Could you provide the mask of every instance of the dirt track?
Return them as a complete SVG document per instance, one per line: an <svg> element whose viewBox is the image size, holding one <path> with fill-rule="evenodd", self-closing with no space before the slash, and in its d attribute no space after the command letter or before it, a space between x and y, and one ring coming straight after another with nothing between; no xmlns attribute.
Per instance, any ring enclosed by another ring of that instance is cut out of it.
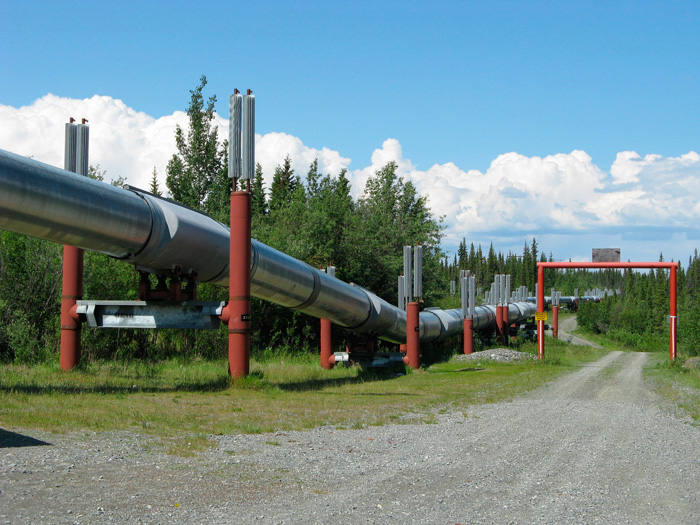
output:
<svg viewBox="0 0 700 525"><path fill-rule="evenodd" d="M597 348L602 348L598 344L579 337L572 334L572 332L576 330L577 326L577 317L569 317L567 318L563 318L559 323L558 331L560 340L563 340L573 344L590 346Z"/></svg>
<svg viewBox="0 0 700 525"><path fill-rule="evenodd" d="M700 523L700 429L669 414L641 377L647 354L613 352L599 361L515 401L439 415L437 425L395 425L343 431L328 429L257 436L218 436L218 446L194 458L176 458L151 450L148 437L130 433L85 434L58 436L29 432L0 435L0 523L106 523L110 522L189 523ZM32 442L29 438L43 440L49 445Z"/></svg>

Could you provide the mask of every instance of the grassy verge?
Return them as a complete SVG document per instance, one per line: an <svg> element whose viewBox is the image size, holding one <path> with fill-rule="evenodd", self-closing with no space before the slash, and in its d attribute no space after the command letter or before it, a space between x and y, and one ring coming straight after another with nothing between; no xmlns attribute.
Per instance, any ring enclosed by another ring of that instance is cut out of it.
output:
<svg viewBox="0 0 700 525"><path fill-rule="evenodd" d="M55 432L78 430L136 430L167 438L178 450L196 449L206 445L206 436L213 434L258 433L332 425L338 428L359 428L369 425L411 421L432 422L436 411L510 399L518 394L537 387L584 362L599 358L604 352L585 347L571 346L551 340L547 344L547 359L545 364L537 362L512 364L484 362L478 366L456 361L437 364L399 376L343 367L328 371L320 369L317 356L252 363L250 377L230 383L225 361L163 362L155 364L139 363L92 363L71 372L61 372L56 365L19 366L7 365L0 367L0 389L3 401L0 405L0 428L34 428ZM522 346L521 350L536 353L535 344Z"/></svg>
<svg viewBox="0 0 700 525"><path fill-rule="evenodd" d="M652 354L654 366L647 370L647 376L654 380L657 392L680 408L694 420L700 422L700 368L690 369L681 366L684 361L684 356L680 355L674 364L669 363L667 350Z"/></svg>

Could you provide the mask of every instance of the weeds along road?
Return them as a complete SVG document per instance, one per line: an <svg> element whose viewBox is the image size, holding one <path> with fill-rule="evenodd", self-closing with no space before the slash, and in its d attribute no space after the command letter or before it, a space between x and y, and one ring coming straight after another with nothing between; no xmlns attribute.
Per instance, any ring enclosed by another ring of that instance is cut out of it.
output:
<svg viewBox="0 0 700 525"><path fill-rule="evenodd" d="M466 412L450 412L436 416L437 424L393 425L354 430L317 429L313 431L247 436L217 436L215 447L192 458L171 457L149 447L149 438L133 433L92 433L88 435L34 436L52 442L52 446L0 447L0 517L2 522L71 523L143 522L148 523L447 523L700 523L700 429L672 415L641 377L647 354L615 352L513 402L469 408Z"/></svg>

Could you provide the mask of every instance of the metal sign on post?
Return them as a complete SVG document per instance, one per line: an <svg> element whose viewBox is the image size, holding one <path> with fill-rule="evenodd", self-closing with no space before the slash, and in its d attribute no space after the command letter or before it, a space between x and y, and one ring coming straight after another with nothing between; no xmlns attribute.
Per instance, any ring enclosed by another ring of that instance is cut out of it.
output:
<svg viewBox="0 0 700 525"><path fill-rule="evenodd" d="M605 262L620 262L621 258L621 252L620 248L592 248L592 262L596 263Z"/></svg>

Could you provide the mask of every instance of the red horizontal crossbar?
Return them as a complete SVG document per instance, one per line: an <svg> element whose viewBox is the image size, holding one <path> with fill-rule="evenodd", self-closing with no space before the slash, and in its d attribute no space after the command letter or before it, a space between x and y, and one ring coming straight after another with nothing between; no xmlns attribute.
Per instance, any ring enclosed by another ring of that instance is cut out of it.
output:
<svg viewBox="0 0 700 525"><path fill-rule="evenodd" d="M598 268L602 269L609 268L637 268L641 269L662 268L677 268L680 264L677 262L600 262L596 263L592 262L538 262L536 266L546 268Z"/></svg>

